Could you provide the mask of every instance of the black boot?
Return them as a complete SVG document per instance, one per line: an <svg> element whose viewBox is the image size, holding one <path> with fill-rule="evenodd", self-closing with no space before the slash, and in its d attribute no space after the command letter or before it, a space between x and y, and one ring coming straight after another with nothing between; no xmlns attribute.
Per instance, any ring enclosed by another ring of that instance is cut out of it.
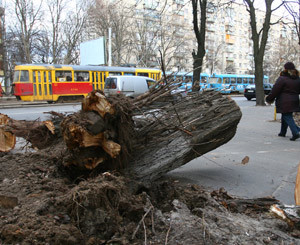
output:
<svg viewBox="0 0 300 245"><path fill-rule="evenodd" d="M298 135L295 135L291 138L289 139L292 141L294 141L300 137L299 133Z"/></svg>

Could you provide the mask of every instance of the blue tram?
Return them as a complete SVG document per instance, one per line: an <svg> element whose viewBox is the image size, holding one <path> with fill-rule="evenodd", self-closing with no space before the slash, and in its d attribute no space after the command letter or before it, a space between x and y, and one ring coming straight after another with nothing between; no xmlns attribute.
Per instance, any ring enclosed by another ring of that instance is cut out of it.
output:
<svg viewBox="0 0 300 245"><path fill-rule="evenodd" d="M206 73L201 73L200 78L200 90L213 89L219 91L224 94L237 93L243 93L245 88L249 85L255 84L255 75L249 75L227 74L218 74L214 73L210 75ZM166 76L174 76L174 80L176 80L182 83L180 89L184 89L187 91L191 90L193 79L193 72L166 72ZM264 75L264 84L269 84L269 77Z"/></svg>
<svg viewBox="0 0 300 245"><path fill-rule="evenodd" d="M254 84L255 84L255 76L253 75L248 75L228 74L215 74L215 73L210 76L206 88L209 88L217 90L224 94L235 93L243 93L245 88L249 85ZM269 83L269 78L268 76L264 76L264 84Z"/></svg>

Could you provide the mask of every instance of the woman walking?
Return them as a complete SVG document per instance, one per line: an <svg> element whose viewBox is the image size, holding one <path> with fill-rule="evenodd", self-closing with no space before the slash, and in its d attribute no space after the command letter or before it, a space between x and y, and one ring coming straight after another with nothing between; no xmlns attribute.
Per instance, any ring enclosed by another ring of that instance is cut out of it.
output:
<svg viewBox="0 0 300 245"><path fill-rule="evenodd" d="M299 134L300 128L296 124L293 118L293 112L300 112L299 100L300 88L300 84L299 71L295 67L295 65L291 62L287 62L284 66L284 70L281 72L279 77L274 85L272 90L270 94L266 98L267 103L273 103L276 98L275 102L277 113L282 113L281 122L281 128L280 132L277 136L285 137L287 131L288 126L292 133L292 137L290 140L294 141L300 137Z"/></svg>

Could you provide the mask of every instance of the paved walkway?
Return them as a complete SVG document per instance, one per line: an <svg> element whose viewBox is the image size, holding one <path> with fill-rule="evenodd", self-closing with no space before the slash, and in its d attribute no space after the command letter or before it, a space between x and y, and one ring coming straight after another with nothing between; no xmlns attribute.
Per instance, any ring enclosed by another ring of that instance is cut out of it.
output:
<svg viewBox="0 0 300 245"><path fill-rule="evenodd" d="M280 129L280 121L274 121L274 106L267 106L261 107L255 106L255 101L248 101L244 98L236 98L237 102L241 108L243 115L234 138L226 144L194 160L180 168L169 173L169 175L184 182L195 183L213 189L218 189L223 187L231 194L248 198L268 196L274 196L286 204L294 204L294 188L298 164L300 163L300 140L290 141L291 134L289 130L286 138L276 136ZM244 164L241 162L247 155L249 158L249 162ZM281 116L277 113L278 120Z"/></svg>

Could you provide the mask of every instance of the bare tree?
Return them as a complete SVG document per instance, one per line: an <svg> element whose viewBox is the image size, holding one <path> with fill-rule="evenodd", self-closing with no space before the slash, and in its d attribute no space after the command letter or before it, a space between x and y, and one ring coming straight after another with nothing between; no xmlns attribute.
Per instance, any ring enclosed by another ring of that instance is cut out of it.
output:
<svg viewBox="0 0 300 245"><path fill-rule="evenodd" d="M52 59L53 60L49 63L60 63L61 59L61 55L63 47L62 37L63 35L62 15L66 7L67 2L64 0L49 0L51 1L47 1L47 4L50 15L51 21L51 26L50 35L49 37L51 41L51 46L50 55Z"/></svg>
<svg viewBox="0 0 300 245"><path fill-rule="evenodd" d="M81 4L76 4L76 9L73 13L73 11L68 12L68 16L64 22L63 25L63 30L64 36L63 40L64 54L64 64L74 64L78 63L79 57L79 45L82 40L85 33L84 28L86 26L87 18L87 12L83 9L86 9L89 3L87 2L81 2Z"/></svg>
<svg viewBox="0 0 300 245"><path fill-rule="evenodd" d="M300 0L295 0L293 1L284 1L284 5L287 10L292 17L293 19L293 21L298 38L298 43L300 46Z"/></svg>
<svg viewBox="0 0 300 245"><path fill-rule="evenodd" d="M290 29L288 24L283 23L283 29L281 30L281 34L279 38L277 47L272 53L266 52L264 66L264 73L269 76L271 83L277 80L278 75L282 69L285 62L290 61L297 63L299 60L300 52L299 48L298 39L295 35L293 25Z"/></svg>
<svg viewBox="0 0 300 245"><path fill-rule="evenodd" d="M17 22L15 26L9 26L9 30L16 39L20 41L17 42L20 44L19 48L21 49L18 54L22 55L21 61L27 63L31 63L33 59L32 55L33 53L33 46L34 38L39 35L40 30L37 27L37 26L41 20L43 14L41 10L42 3L41 1L38 5L34 4L33 0L14 0L14 6L16 18L16 22Z"/></svg>
<svg viewBox="0 0 300 245"><path fill-rule="evenodd" d="M193 58L193 90L197 90L196 91L200 89L200 76L202 69L203 61L205 54L205 42L206 26L207 4L207 0L192 0L193 14L193 25L195 34L197 41L197 50L193 50L192 54ZM198 23L198 22L198 18L200 18L200 27ZM200 17L198 17L198 10L200 13ZM198 5L199 2L199 7Z"/></svg>
<svg viewBox="0 0 300 245"><path fill-rule="evenodd" d="M178 71L182 70L187 71L187 58L189 55L186 38L183 36L189 31L185 29L184 23L183 12L184 4L177 4L177 9L172 11L172 17L168 12L169 10L167 6L167 1L162 6L159 14L158 29L159 47L158 47L162 54L162 60L165 66L166 70L170 70L170 66L176 67ZM171 22L175 21L175 25Z"/></svg>
<svg viewBox="0 0 300 245"><path fill-rule="evenodd" d="M275 23L271 23L271 19L272 13L282 5L282 3L278 6L272 10L272 5L275 0L265 0L265 6L266 10L265 11L264 22L261 28L262 29L258 29L257 22L256 10L254 6L255 0L244 0L247 10L250 16L250 23L252 36L254 57L255 73L256 97L256 105L265 105L264 97L263 80L264 76L263 69L264 57L270 26Z"/></svg>
<svg viewBox="0 0 300 245"><path fill-rule="evenodd" d="M39 34L35 39L34 45L35 47L35 61L39 63L50 63L52 62L51 49L51 39L47 30L41 30Z"/></svg>
<svg viewBox="0 0 300 245"><path fill-rule="evenodd" d="M220 42L217 42L217 46L215 42L214 42L212 46L210 48L207 44L207 50L206 59L207 65L210 69L210 73L212 74L216 71L214 70L220 70L222 65L222 58L223 58L221 53L224 48L224 44L221 40Z"/></svg>
<svg viewBox="0 0 300 245"><path fill-rule="evenodd" d="M124 52L130 42L130 38L128 34L129 24L128 19L130 18L130 14L127 8L122 1L118 1L109 3L103 0L95 0L94 4L89 7L88 12L89 18L88 20L90 24L90 32L94 33L97 36L102 36L107 37L107 33L109 28L111 28L113 37L112 40L112 58L111 56L114 65L119 65L128 61L125 57Z"/></svg>
<svg viewBox="0 0 300 245"><path fill-rule="evenodd" d="M131 30L133 40L132 44L133 46L133 50L135 54L137 63L138 66L151 67L157 56L156 50L158 50L160 45L160 36L159 30L160 32L159 22L153 19L151 15L147 11L143 11L138 17L137 19L133 20L133 24ZM158 15L160 13L155 13Z"/></svg>

